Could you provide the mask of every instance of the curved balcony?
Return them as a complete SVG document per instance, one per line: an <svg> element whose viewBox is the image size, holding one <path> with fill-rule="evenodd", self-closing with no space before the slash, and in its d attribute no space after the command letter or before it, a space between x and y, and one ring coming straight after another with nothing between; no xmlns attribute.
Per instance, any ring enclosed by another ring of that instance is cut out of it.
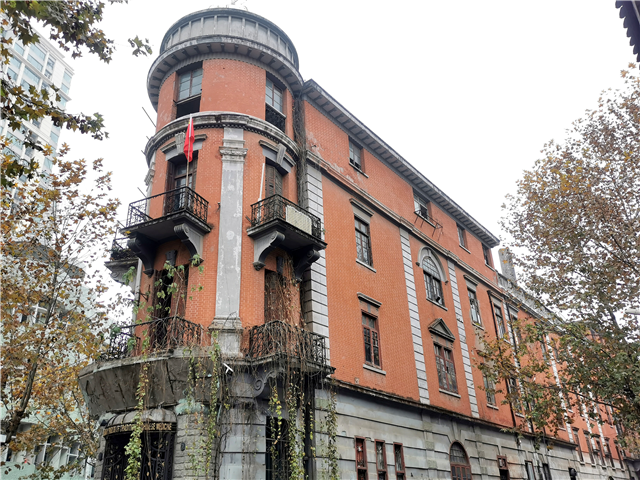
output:
<svg viewBox="0 0 640 480"><path fill-rule="evenodd" d="M258 270L264 267L266 258L273 249L280 248L290 253L293 259L294 274L297 280L301 282L303 272L320 257L319 251L326 248L326 244L322 239L321 220L294 203L279 195L273 195L252 205L251 224L247 231L248 235L254 239L254 267Z"/></svg>
<svg viewBox="0 0 640 480"><path fill-rule="evenodd" d="M142 260L147 275L152 275L156 248L160 244L173 239L180 239L188 248L193 259L197 254L202 261L202 250L203 236L213 229L207 222L209 202L188 187L181 187L134 202L130 204L125 228L120 232L128 236L128 248L132 251Z"/></svg>

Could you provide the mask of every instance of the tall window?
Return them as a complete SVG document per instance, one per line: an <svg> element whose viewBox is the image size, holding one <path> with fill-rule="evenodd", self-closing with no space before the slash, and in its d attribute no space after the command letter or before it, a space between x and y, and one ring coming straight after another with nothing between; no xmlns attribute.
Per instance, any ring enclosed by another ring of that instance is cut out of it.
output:
<svg viewBox="0 0 640 480"><path fill-rule="evenodd" d="M439 387L443 390L454 393L458 393L455 369L452 350L449 349L435 343L434 346L439 383Z"/></svg>
<svg viewBox="0 0 640 480"><path fill-rule="evenodd" d="M385 442L383 441L375 441L376 452L376 456L377 478L379 480L387 480L387 468Z"/></svg>
<svg viewBox="0 0 640 480"><path fill-rule="evenodd" d="M483 254L485 262L485 264L491 267L493 267L493 265L491 251L486 245L482 245L483 250Z"/></svg>
<svg viewBox="0 0 640 480"><path fill-rule="evenodd" d="M503 315L502 310L500 306L494 304L494 312L496 324L497 326L498 336L502 338L506 335L506 328Z"/></svg>
<svg viewBox="0 0 640 480"><path fill-rule="evenodd" d="M362 148L358 145L353 142L354 141L349 140L349 161L351 165L360 170L362 170L362 165L361 156Z"/></svg>
<svg viewBox="0 0 640 480"><path fill-rule="evenodd" d="M362 320L364 340L365 356L365 363L380 368L381 366L380 351L378 325L378 319L371 315L362 313Z"/></svg>
<svg viewBox="0 0 640 480"><path fill-rule="evenodd" d="M355 442L355 450L356 464L357 480L367 480L367 468L366 445L366 441L364 438L356 437Z"/></svg>
<svg viewBox="0 0 640 480"><path fill-rule="evenodd" d="M610 446L610 441L607 437L604 440L604 447L605 457L608 459L611 466L615 468L614 462L611 449Z"/></svg>
<svg viewBox="0 0 640 480"><path fill-rule="evenodd" d="M451 445L450 452L450 461L452 477L452 480L472 480L471 470L468 458L464 449L460 443L455 442Z"/></svg>
<svg viewBox="0 0 640 480"><path fill-rule="evenodd" d="M369 229L369 225L355 216L355 229L356 239L357 259L366 264L372 266L372 258L370 236Z"/></svg>
<svg viewBox="0 0 640 480"><path fill-rule="evenodd" d="M266 78L266 87L265 98L266 104L272 107L279 112L283 114L283 93L281 89L273 83L272 79Z"/></svg>
<svg viewBox="0 0 640 480"><path fill-rule="evenodd" d="M290 451L289 444L288 420L280 419L276 417L267 417L266 422L266 456L265 467L267 480L280 480L289 478Z"/></svg>
<svg viewBox="0 0 640 480"><path fill-rule="evenodd" d="M35 67L41 72L43 70L45 58L46 56L45 52L36 45L32 44L29 49L29 52L27 60Z"/></svg>
<svg viewBox="0 0 640 480"><path fill-rule="evenodd" d="M425 256L422 261L422 265L425 281L427 296L429 300L444 306L444 302L442 288L442 281L440 273L433 259L429 256Z"/></svg>
<svg viewBox="0 0 640 480"><path fill-rule="evenodd" d="M552 478L550 468L548 463L544 463L542 464L543 476L544 480L552 480Z"/></svg>
<svg viewBox="0 0 640 480"><path fill-rule="evenodd" d="M482 326L482 323L480 314L479 303L477 297L476 292L468 288L468 294L470 306L470 314L472 322L473 323L479 326Z"/></svg>
<svg viewBox="0 0 640 480"><path fill-rule="evenodd" d="M580 442L579 433L580 433L579 429L575 428L574 427L573 432L575 442L577 446L577 452L581 463L584 463L584 459L582 450Z"/></svg>
<svg viewBox="0 0 640 480"><path fill-rule="evenodd" d="M488 405L496 406L495 387L495 383L484 374L483 373L484 386Z"/></svg>
<svg viewBox="0 0 640 480"><path fill-rule="evenodd" d="M594 439L595 445L595 450L594 452L599 461L599 462L602 466L606 465L604 459L602 446L601 442L599 438L595 438L597 439Z"/></svg>
<svg viewBox="0 0 640 480"><path fill-rule="evenodd" d="M178 101L183 100L201 94L203 70L201 67L184 73L179 76L179 84Z"/></svg>
<svg viewBox="0 0 640 480"><path fill-rule="evenodd" d="M591 437L589 432L585 430L586 431L583 431L587 444L591 464L595 464L595 460L593 448L593 441Z"/></svg>
<svg viewBox="0 0 640 480"><path fill-rule="evenodd" d="M459 225L457 225L457 229L459 241L459 245L464 248L468 248L467 246L466 231L464 228Z"/></svg>
<svg viewBox="0 0 640 480"><path fill-rule="evenodd" d="M396 478L398 480L405 480L405 466L403 452L403 445L398 443L394 443L394 455Z"/></svg>
<svg viewBox="0 0 640 480"><path fill-rule="evenodd" d="M619 463L620 465L620 469L624 471L624 455L623 451L619 448L618 444L616 442L616 449L618 456Z"/></svg>
<svg viewBox="0 0 640 480"><path fill-rule="evenodd" d="M530 461L525 461L525 464L527 476L527 480L536 480L534 466L533 468L533 463Z"/></svg>
<svg viewBox="0 0 640 480"><path fill-rule="evenodd" d="M283 192L282 186L283 178L282 174L278 171L276 167L272 165L265 165L265 199L273 195L278 195L282 196Z"/></svg>

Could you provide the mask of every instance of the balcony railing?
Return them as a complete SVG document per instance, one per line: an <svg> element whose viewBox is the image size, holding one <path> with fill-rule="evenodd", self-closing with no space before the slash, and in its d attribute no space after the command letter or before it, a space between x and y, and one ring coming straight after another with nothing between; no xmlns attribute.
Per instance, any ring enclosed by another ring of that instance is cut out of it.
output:
<svg viewBox="0 0 640 480"><path fill-rule="evenodd" d="M150 205L162 198L163 203L162 210L162 215L166 216L174 214L188 212L206 224L208 212L208 201L203 198L190 188L185 186L134 202L129 205L126 227L129 227L154 220L154 219L146 213L149 209Z"/></svg>
<svg viewBox="0 0 640 480"><path fill-rule="evenodd" d="M283 132L285 131L285 127L286 117L280 112L268 104L265 104L265 120Z"/></svg>
<svg viewBox="0 0 640 480"><path fill-rule="evenodd" d="M292 358L307 362L313 362L324 365L326 361L325 337L301 328L295 327L280 321L272 321L262 325L249 328L245 330L245 355L250 358L259 358L269 356L278 356Z"/></svg>
<svg viewBox="0 0 640 480"><path fill-rule="evenodd" d="M110 255L110 260L111 262L130 259L135 259L136 257L135 253L128 248L127 244L128 238L124 237L120 238L115 238L113 241L111 250Z"/></svg>
<svg viewBox="0 0 640 480"><path fill-rule="evenodd" d="M294 203L279 195L273 195L258 202L252 205L251 222L251 227L263 225L273 220L280 219L302 231L317 238L321 238L321 222L319 218L303 209Z"/></svg>
<svg viewBox="0 0 640 480"><path fill-rule="evenodd" d="M101 360L112 360L142 355L143 339L148 339L147 353L159 352L179 347L198 345L205 345L206 337L202 326L189 321L177 316L173 316L142 323L131 325L113 327L107 352L101 355Z"/></svg>

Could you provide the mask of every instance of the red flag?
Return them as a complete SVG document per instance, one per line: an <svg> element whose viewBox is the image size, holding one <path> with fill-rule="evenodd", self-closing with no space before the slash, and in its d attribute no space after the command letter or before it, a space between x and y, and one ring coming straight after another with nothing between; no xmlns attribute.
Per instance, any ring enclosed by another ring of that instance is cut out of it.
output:
<svg viewBox="0 0 640 480"><path fill-rule="evenodd" d="M190 119L186 133L186 136L184 146L184 153L186 157L188 162L191 162L193 158L193 149L195 141L194 127L192 118L190 115Z"/></svg>

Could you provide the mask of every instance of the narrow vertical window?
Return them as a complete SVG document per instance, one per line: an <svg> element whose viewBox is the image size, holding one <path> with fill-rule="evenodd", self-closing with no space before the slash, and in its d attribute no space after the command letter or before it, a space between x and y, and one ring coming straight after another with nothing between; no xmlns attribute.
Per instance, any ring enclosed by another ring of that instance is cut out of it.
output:
<svg viewBox="0 0 640 480"><path fill-rule="evenodd" d="M574 427L573 432L575 442L577 446L577 451L579 459L581 463L584 463L584 459L582 450L580 442L579 433L580 433L579 429L575 428Z"/></svg>
<svg viewBox="0 0 640 480"><path fill-rule="evenodd" d="M265 165L265 198L275 195L282 196L283 192L282 186L283 178L282 174L278 171L276 167L272 165Z"/></svg>
<svg viewBox="0 0 640 480"><path fill-rule="evenodd" d="M604 449L606 458L608 459L611 466L615 468L615 466L610 445L610 441L608 438L604 438Z"/></svg>
<svg viewBox="0 0 640 480"><path fill-rule="evenodd" d="M624 455L622 451L616 443L616 449L621 470L624 471Z"/></svg>
<svg viewBox="0 0 640 480"><path fill-rule="evenodd" d="M266 87L265 98L266 104L270 106L280 113L283 113L283 91L277 86L274 83L271 79L267 78L266 81Z"/></svg>
<svg viewBox="0 0 640 480"><path fill-rule="evenodd" d="M367 469L366 446L366 442L364 438L356 437L355 442L356 471L357 475L357 480L367 480Z"/></svg>
<svg viewBox="0 0 640 480"><path fill-rule="evenodd" d="M527 480L536 480L534 466L533 468L533 463L530 461L525 461L525 464L527 476Z"/></svg>
<svg viewBox="0 0 640 480"><path fill-rule="evenodd" d="M542 466L544 476L544 480L552 480L552 478L550 468L548 463L543 463Z"/></svg>
<svg viewBox="0 0 640 480"><path fill-rule="evenodd" d="M483 375L484 385L486 397L488 405L496 406L495 387L493 380L489 379L484 373Z"/></svg>
<svg viewBox="0 0 640 480"><path fill-rule="evenodd" d="M422 261L422 267L424 275L427 298L428 299L436 303L444 306L444 303L442 287L442 279L439 271L433 259L429 256L425 256Z"/></svg>
<svg viewBox="0 0 640 480"><path fill-rule="evenodd" d="M455 369L452 351L449 349L434 343L434 347L439 383L439 387L444 390L454 393L458 393Z"/></svg>
<svg viewBox="0 0 640 480"><path fill-rule="evenodd" d="M364 340L365 356L365 363L369 364L376 367L381 367L380 353L379 338L379 334L377 326L377 318L363 313L362 316L362 320Z"/></svg>
<svg viewBox="0 0 640 480"><path fill-rule="evenodd" d="M482 245L483 250L483 254L485 262L486 265L492 267L493 269L493 265L491 251L486 245Z"/></svg>
<svg viewBox="0 0 640 480"><path fill-rule="evenodd" d="M595 461L593 445L593 440L590 435L591 434L587 431L583 431L587 443L588 453L589 451L590 460L591 464L595 465Z"/></svg>
<svg viewBox="0 0 640 480"><path fill-rule="evenodd" d="M386 456L385 445L384 441L376 441L375 443L376 453L377 480L387 480L387 467Z"/></svg>
<svg viewBox="0 0 640 480"><path fill-rule="evenodd" d="M595 449L596 456L598 457L599 463L603 466L607 465L606 464L604 460L604 456L602 446L600 439L594 439L596 448Z"/></svg>
<svg viewBox="0 0 640 480"><path fill-rule="evenodd" d="M494 312L496 324L497 326L498 336L502 338L506 335L506 328L502 311L501 307L497 305L494 305Z"/></svg>
<svg viewBox="0 0 640 480"><path fill-rule="evenodd" d="M465 249L469 248L467 246L466 231L464 228L459 225L457 225L457 229L459 241L459 245Z"/></svg>
<svg viewBox="0 0 640 480"><path fill-rule="evenodd" d="M361 220L357 217L355 217L355 229L356 239L357 259L366 264L372 266L371 242L370 240L369 225Z"/></svg>
<svg viewBox="0 0 640 480"><path fill-rule="evenodd" d="M477 297L476 292L468 288L468 293L470 308L470 316L472 321L475 325L482 326L482 323L480 314L479 303Z"/></svg>
<svg viewBox="0 0 640 480"><path fill-rule="evenodd" d="M361 147L351 140L349 140L349 163L358 170L362 170L362 163L361 159L362 149Z"/></svg>
<svg viewBox="0 0 640 480"><path fill-rule="evenodd" d="M405 466L403 452L403 445L398 443L394 443L394 459L396 475L396 480L405 480Z"/></svg>

